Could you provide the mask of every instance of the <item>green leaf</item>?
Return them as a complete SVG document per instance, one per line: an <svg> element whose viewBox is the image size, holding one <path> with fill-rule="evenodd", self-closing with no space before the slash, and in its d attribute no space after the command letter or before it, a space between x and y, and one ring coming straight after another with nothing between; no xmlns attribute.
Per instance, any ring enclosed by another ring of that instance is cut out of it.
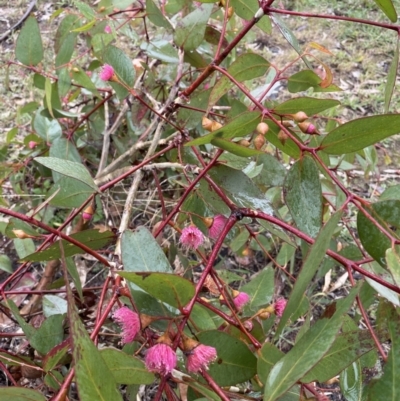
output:
<svg viewBox="0 0 400 401"><path fill-rule="evenodd" d="M386 235L382 233L378 227L372 222L359 210L357 218L357 228L359 237L362 244L365 249L376 261L382 265L385 265L386 250L391 247L391 241ZM365 207L366 211L370 213L375 220L383 227L394 236L397 235L390 229L389 225L399 227L400 223L400 200L387 200L373 204L372 204L370 208Z"/></svg>
<svg viewBox="0 0 400 401"><path fill-rule="evenodd" d="M290 93L295 93L306 90L311 87L316 89L322 81L322 80L314 71L310 70L303 70L289 77L288 82L288 89Z"/></svg>
<svg viewBox="0 0 400 401"><path fill-rule="evenodd" d="M2 397L2 401L46 401L46 397L39 392L31 389L20 387L2 387L1 390Z"/></svg>
<svg viewBox="0 0 400 401"><path fill-rule="evenodd" d="M35 66L39 64L42 60L44 55L42 41L39 26L37 22L35 17L29 16L23 26L17 40L15 51L17 59L23 64L29 66Z"/></svg>
<svg viewBox="0 0 400 401"><path fill-rule="evenodd" d="M68 338L68 339L59 344L52 349L44 356L43 361L43 369L47 372L48 372L54 369L57 365L61 363L61 362L68 353L70 349L70 338Z"/></svg>
<svg viewBox="0 0 400 401"><path fill-rule="evenodd" d="M237 57L235 61L230 65L227 71L236 81L241 82L259 77L265 74L270 66L270 63L262 57L253 53L246 53ZM211 109L224 94L230 89L233 84L227 76L223 75L215 84L212 90L209 101L208 109Z"/></svg>
<svg viewBox="0 0 400 401"><path fill-rule="evenodd" d="M250 295L250 300L248 304L246 304L244 312L246 315L248 310L253 313L258 310L261 306L265 306L272 300L274 293L275 288L274 281L274 270L270 267L266 267L260 272L254 276L252 278L250 282L241 287L241 291L245 292Z"/></svg>
<svg viewBox="0 0 400 401"><path fill-rule="evenodd" d="M62 342L64 334L63 321L65 316L60 314L56 314L58 315L53 315L47 318L41 325L33 334L29 339L31 346L39 352L40 354L45 355L54 347Z"/></svg>
<svg viewBox="0 0 400 401"><path fill-rule="evenodd" d="M347 401L363 401L363 378L360 360L352 363L349 367L342 371L340 375L340 387L343 395Z"/></svg>
<svg viewBox="0 0 400 401"><path fill-rule="evenodd" d="M18 256L21 260L28 255L34 252L36 248L34 243L32 239L31 238L23 239L16 238L13 240L15 249L18 255Z"/></svg>
<svg viewBox="0 0 400 401"><path fill-rule="evenodd" d="M392 0L374 0L375 2L389 19L392 21L390 22L396 23L398 18L396 10L393 4Z"/></svg>
<svg viewBox="0 0 400 401"><path fill-rule="evenodd" d="M91 401L95 400L102 401L122 401L122 397L117 389L115 380L113 375L102 357L100 352L91 340L82 322L74 305L69 305L69 320L72 343L72 353L74 361L75 377L80 400L83 401Z"/></svg>
<svg viewBox="0 0 400 401"><path fill-rule="evenodd" d="M332 99L321 99L306 97L300 97L298 98L291 99L280 104L274 108L274 112L281 114L294 114L300 111L305 112L309 116L319 113L327 109L340 105L339 101Z"/></svg>
<svg viewBox="0 0 400 401"><path fill-rule="evenodd" d="M399 38L397 38L397 41L394 55L388 73L387 78L387 82L385 88L385 97L384 112L386 113L389 111L390 103L395 85L396 82L397 72L399 61ZM396 19L397 21L397 16Z"/></svg>
<svg viewBox="0 0 400 401"><path fill-rule="evenodd" d="M286 154L295 159L299 158L301 154L300 150L296 143L292 139L288 138L283 144L278 137L279 132L281 128L276 124L271 121L268 121L269 130L265 136L266 140ZM302 141L296 134L292 132L292 136L293 134L301 143Z"/></svg>
<svg viewBox="0 0 400 401"><path fill-rule="evenodd" d="M384 374L377 380L375 380L370 383L367 400L370 401L380 400L391 401L396 401L400 399L400 383L398 379L400 372L400 329L398 321L388 322L391 340L391 347L387 361L384 367Z"/></svg>
<svg viewBox="0 0 400 401"><path fill-rule="evenodd" d="M49 203L54 206L66 208L77 207L81 206L94 192L92 188L82 182L75 179L66 176L62 176L54 185L50 190L48 194ZM55 194L54 198L52 196Z"/></svg>
<svg viewBox="0 0 400 401"><path fill-rule="evenodd" d="M233 202L240 207L248 207L256 210L260 210L271 215L273 214L273 209L270 202L247 175L241 171L222 165L218 165L209 171L210 176L214 181Z"/></svg>
<svg viewBox="0 0 400 401"><path fill-rule="evenodd" d="M186 51L194 50L203 42L207 22L210 17L213 8L213 4L202 4L193 11L181 19L179 19L175 29L174 40L175 44L179 47L182 47Z"/></svg>
<svg viewBox="0 0 400 401"><path fill-rule="evenodd" d="M315 238L319 232L322 222L322 194L321 185L319 177L319 171L313 159L309 156L305 156L294 164L290 169L287 175L283 189L286 203L295 222L298 228L305 232L308 235Z"/></svg>
<svg viewBox="0 0 400 401"><path fill-rule="evenodd" d="M143 362L139 359L114 348L105 348L100 351L101 355L113 376L117 384L150 384L154 382L155 376L147 370Z"/></svg>
<svg viewBox="0 0 400 401"><path fill-rule="evenodd" d="M148 56L155 58L167 63L179 63L179 58L177 49L170 43L166 40L159 40L157 41L145 42L141 44L140 48L147 53Z"/></svg>
<svg viewBox="0 0 400 401"><path fill-rule="evenodd" d="M273 21L280 31L284 37L288 42L300 56L302 55L302 51L299 43L297 39L293 33L280 16L276 14L271 14L271 17ZM312 65L310 64L305 56L303 56L302 59L309 69L312 69Z"/></svg>
<svg viewBox="0 0 400 401"><path fill-rule="evenodd" d="M132 272L161 272L172 273L173 270L165 254L162 249L148 229L140 225L135 231L125 230L122 235L121 242L122 261L125 267L125 270Z"/></svg>
<svg viewBox="0 0 400 401"><path fill-rule="evenodd" d="M351 306L359 290L359 286L352 289L347 297L339 301L336 305L336 310L332 317L321 319L305 333L289 352L278 361L271 370L265 384L264 401L274 401L292 387L309 370L320 360L329 349L333 342L341 326L341 317Z"/></svg>
<svg viewBox="0 0 400 401"><path fill-rule="evenodd" d="M205 144L210 143L215 138L231 139L237 137L243 137L249 134L254 130L261 119L261 112L244 112L233 119L228 123L219 129L211 133L201 137L193 140L186 143L185 146L193 146Z"/></svg>
<svg viewBox="0 0 400 401"><path fill-rule="evenodd" d="M211 140L211 144L228 152L241 157L249 157L257 155L261 155L265 153L264 152L254 149L249 148L222 138L215 138Z"/></svg>
<svg viewBox="0 0 400 401"><path fill-rule="evenodd" d="M324 138L321 144L321 148L326 154L340 155L354 152L376 143L388 137L400 132L400 115L394 115L388 114L362 118L354 120L344 124L333 130Z"/></svg>
<svg viewBox="0 0 400 401"><path fill-rule="evenodd" d="M195 293L195 287L192 282L182 277L173 274L163 273L146 273L118 272L118 274L126 279L126 280L135 284L154 297L176 308L181 309L191 300Z"/></svg>
<svg viewBox="0 0 400 401"><path fill-rule="evenodd" d="M161 12L158 6L156 6L153 0L146 0L146 14L149 19L154 25L168 29L172 29L171 25Z"/></svg>
<svg viewBox="0 0 400 401"><path fill-rule="evenodd" d="M64 36L64 38L61 43L60 48L57 53L56 56L55 63L55 67L58 68L61 66L63 66L67 67L67 65L71 60L73 53L74 52L76 43L77 35L76 33L71 33L69 34Z"/></svg>
<svg viewBox="0 0 400 401"><path fill-rule="evenodd" d="M59 315L66 314L68 310L67 300L55 295L48 294L43 296L43 313L45 317L49 317L53 315Z"/></svg>
<svg viewBox="0 0 400 401"><path fill-rule="evenodd" d="M95 85L89 77L86 72L82 70L83 69L78 66L73 68L72 69L72 77L75 82L75 83L94 94L96 96L100 98L101 98L101 96L97 89Z"/></svg>
<svg viewBox="0 0 400 401"><path fill-rule="evenodd" d="M113 45L109 45L104 49L103 58L103 63L111 65L114 69L114 71L121 83L121 84L114 82L108 82L113 88L116 92L117 95L120 100L124 99L130 92L124 87L133 88L135 77L135 71L133 66L132 61L123 51ZM125 86L121 85L124 84Z"/></svg>
<svg viewBox="0 0 400 401"><path fill-rule="evenodd" d="M83 298L82 285L79 272L78 272L74 259L71 257L66 257L64 253L65 264L75 286L76 291L77 291L81 301L84 302Z"/></svg>
<svg viewBox="0 0 400 401"><path fill-rule="evenodd" d="M255 15L259 8L259 4L257 0L231 0L230 5L233 6L235 13L241 18L247 20L251 20ZM270 34L272 29L272 25L270 20L268 16L263 16L257 23L256 25L267 34Z"/></svg>
<svg viewBox="0 0 400 401"><path fill-rule="evenodd" d="M13 271L10 258L6 255L0 254L0 270L2 270L8 273L13 273Z"/></svg>
<svg viewBox="0 0 400 401"><path fill-rule="evenodd" d="M116 239L116 235L111 231L100 232L98 229L90 229L70 235L70 237L78 241L93 250L100 249ZM48 248L28 255L22 260L37 261L41 261L52 260L60 258L61 256L60 244L57 242ZM62 244L64 251L64 256L67 257L77 254L84 253L82 249L65 240L62 240Z"/></svg>
<svg viewBox="0 0 400 401"><path fill-rule="evenodd" d="M279 186L283 185L286 173L287 173L286 168L273 156L269 154L263 154L257 158L257 162L263 167L261 173L253 179L254 183L263 190L267 187L275 186Z"/></svg>
<svg viewBox="0 0 400 401"><path fill-rule="evenodd" d="M400 286L400 248L397 244L394 248L390 248L386 250L386 263L388 268L391 273L394 280L397 286Z"/></svg>
<svg viewBox="0 0 400 401"><path fill-rule="evenodd" d="M80 22L81 20L79 16L72 14L68 14L60 23L56 33L54 48L55 53L58 54L64 43L67 39L68 41L67 36L71 35L71 32L71 31L80 26ZM76 34L72 34L72 35L76 36Z"/></svg>
<svg viewBox="0 0 400 401"><path fill-rule="evenodd" d="M358 329L357 325L352 321L350 317L345 316L345 318L342 333L338 335L331 347L322 360L301 379L302 383L309 383L314 381L325 382L336 376L346 368L349 367L351 368L351 364L357 361L363 355L375 348L375 344L369 332Z"/></svg>
<svg viewBox="0 0 400 401"><path fill-rule="evenodd" d="M98 191L98 188L90 174L86 168L82 164L58 158L52 157L36 157L34 160L52 170L69 177L74 178L82 182L92 188Z"/></svg>
<svg viewBox="0 0 400 401"><path fill-rule="evenodd" d="M12 300L8 300L7 304L31 345L35 349L41 354L44 355L48 352L55 346L61 342L63 338L64 330L62 324L64 317L63 315L54 315L45 320L37 330L29 324L20 316L18 308Z"/></svg>
<svg viewBox="0 0 400 401"><path fill-rule="evenodd" d="M257 370L258 376L261 382L265 383L270 372L273 367L285 354L272 344L266 341L262 347L259 353L257 364Z"/></svg>
<svg viewBox="0 0 400 401"><path fill-rule="evenodd" d="M33 123L33 128L37 135L44 139L44 141L51 143L57 138L61 138L62 134L62 129L60 123L55 119L50 119L43 115L42 113L44 109L40 108L36 111Z"/></svg>
<svg viewBox="0 0 400 401"><path fill-rule="evenodd" d="M210 366L209 373L219 386L225 386L234 385L249 380L257 373L256 369L257 359L244 343L238 339L226 333L216 330L205 331L198 334L199 341L204 344L214 347L217 351L217 361Z"/></svg>
<svg viewBox="0 0 400 401"><path fill-rule="evenodd" d="M332 236L341 218L342 212L339 211L334 214L322 228L315 242L311 247L305 259L300 273L297 279L290 297L280 321L277 330L277 334L281 333L284 326L294 313L300 304L303 296L307 288L318 268L324 257L326 251L329 247Z"/></svg>

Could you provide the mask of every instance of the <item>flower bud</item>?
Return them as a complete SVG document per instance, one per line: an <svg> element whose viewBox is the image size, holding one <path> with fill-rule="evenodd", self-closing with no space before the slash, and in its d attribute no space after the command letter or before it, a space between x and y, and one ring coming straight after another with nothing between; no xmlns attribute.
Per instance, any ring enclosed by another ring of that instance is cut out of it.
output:
<svg viewBox="0 0 400 401"><path fill-rule="evenodd" d="M306 113L302 111L300 111L292 115L294 121L299 122L303 122L308 119L308 117Z"/></svg>
<svg viewBox="0 0 400 401"><path fill-rule="evenodd" d="M29 141L28 146L30 149L34 149L37 145L37 142L33 141Z"/></svg>
<svg viewBox="0 0 400 401"><path fill-rule="evenodd" d="M285 143L289 136L282 130L280 130L278 134L278 138L280 142L284 145L285 145Z"/></svg>
<svg viewBox="0 0 400 401"><path fill-rule="evenodd" d="M248 147L250 146L250 142L249 141L245 139L242 139L236 143L244 147Z"/></svg>
<svg viewBox="0 0 400 401"><path fill-rule="evenodd" d="M210 131L212 130L212 127L213 121L204 116L203 115L202 122L202 126L205 130Z"/></svg>
<svg viewBox="0 0 400 401"><path fill-rule="evenodd" d="M260 150L265 144L266 142L265 138L263 134L258 134L260 135L257 135L253 142L256 150Z"/></svg>
<svg viewBox="0 0 400 401"><path fill-rule="evenodd" d="M211 127L211 132L215 131L221 128L222 126L223 125L216 121L213 121Z"/></svg>
<svg viewBox="0 0 400 401"><path fill-rule="evenodd" d="M306 134L313 135L319 135L319 133L316 128L312 123L308 122L302 122L298 124L298 125L301 131Z"/></svg>
<svg viewBox="0 0 400 401"><path fill-rule="evenodd" d="M92 218L95 211L92 205L89 205L82 213L82 217L85 222L90 221Z"/></svg>
<svg viewBox="0 0 400 401"><path fill-rule="evenodd" d="M264 122L262 122L257 125L256 130L259 134L265 135L268 131L269 130L269 126Z"/></svg>
<svg viewBox="0 0 400 401"><path fill-rule="evenodd" d="M233 7L229 7L227 12L227 16L228 20L232 17L234 13L234 9Z"/></svg>

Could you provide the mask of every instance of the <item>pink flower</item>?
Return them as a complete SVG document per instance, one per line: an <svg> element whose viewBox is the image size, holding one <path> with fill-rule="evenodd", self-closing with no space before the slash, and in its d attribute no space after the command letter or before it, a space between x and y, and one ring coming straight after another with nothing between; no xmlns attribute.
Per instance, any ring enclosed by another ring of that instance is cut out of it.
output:
<svg viewBox="0 0 400 401"><path fill-rule="evenodd" d="M239 310L241 310L244 306L244 305L250 301L250 297L247 293L243 292L239 292L236 296L235 295L233 301L235 305L235 307Z"/></svg>
<svg viewBox="0 0 400 401"><path fill-rule="evenodd" d="M215 348L210 346L202 345L204 344L199 344L188 353L187 360L187 368L189 372L196 373L202 370L208 370L208 365L217 359L217 352Z"/></svg>
<svg viewBox="0 0 400 401"><path fill-rule="evenodd" d="M30 149L34 149L37 145L37 142L33 141L29 141L28 146Z"/></svg>
<svg viewBox="0 0 400 401"><path fill-rule="evenodd" d="M104 32L108 34L112 33L112 30L110 26L108 25L106 25L104 29Z"/></svg>
<svg viewBox="0 0 400 401"><path fill-rule="evenodd" d="M87 212L83 212L82 215L83 219L86 221L88 221L92 219L93 215Z"/></svg>
<svg viewBox="0 0 400 401"><path fill-rule="evenodd" d="M204 241L204 236L200 230L196 227L196 226L192 225L188 227L187 227L182 230L182 233L180 239L181 244L186 247L189 248L197 249Z"/></svg>
<svg viewBox="0 0 400 401"><path fill-rule="evenodd" d="M115 311L113 315L114 320L122 327L122 343L128 343L133 341L136 335L140 330L141 325L140 323L140 319L137 313L128 308L129 307L124 306Z"/></svg>
<svg viewBox="0 0 400 401"><path fill-rule="evenodd" d="M146 367L149 371L154 373L158 373L165 376L172 371L175 367L177 363L177 359L175 351L168 345L163 343L159 343L148 349L145 358L145 363Z"/></svg>
<svg viewBox="0 0 400 401"><path fill-rule="evenodd" d="M280 298L274 303L275 314L280 317L282 316L287 303L287 299L286 301L284 298Z"/></svg>
<svg viewBox="0 0 400 401"><path fill-rule="evenodd" d="M209 228L209 232L208 230L209 237L213 239L217 239L221 233L228 219L224 216L222 215L218 215L213 218L213 220L212 224Z"/></svg>
<svg viewBox="0 0 400 401"><path fill-rule="evenodd" d="M102 69L99 75L101 80L106 81L110 81L114 74L114 70L112 66L107 64L105 64L102 68Z"/></svg>

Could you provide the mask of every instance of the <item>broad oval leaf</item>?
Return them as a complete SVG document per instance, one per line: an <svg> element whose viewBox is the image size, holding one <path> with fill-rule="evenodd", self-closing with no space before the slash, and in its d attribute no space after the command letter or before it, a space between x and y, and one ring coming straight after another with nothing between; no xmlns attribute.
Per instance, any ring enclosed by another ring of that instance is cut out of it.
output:
<svg viewBox="0 0 400 401"><path fill-rule="evenodd" d="M70 237L76 240L94 250L100 249L116 239L116 235L111 231L107 231L101 232L96 229L91 229L72 234ZM61 257L60 243L57 242L46 249L30 254L22 259L25 261L44 261L57 259ZM62 244L65 258L66 257L85 252L81 248L63 239Z"/></svg>
<svg viewBox="0 0 400 401"><path fill-rule="evenodd" d="M202 43L204 36L207 22L210 17L213 8L213 4L202 4L193 11L178 21L175 31L174 40L177 46L182 47L186 51L194 50Z"/></svg>
<svg viewBox="0 0 400 401"><path fill-rule="evenodd" d="M159 8L154 2L153 0L146 0L146 15L149 19L154 25L168 29L172 29L172 27L168 20L164 17Z"/></svg>
<svg viewBox="0 0 400 401"><path fill-rule="evenodd" d="M306 113L309 116L319 113L327 109L340 105L340 103L338 100L330 99L321 99L306 97L300 97L291 99L280 104L274 108L274 112L281 114L293 114L302 111Z"/></svg>
<svg viewBox="0 0 400 401"><path fill-rule="evenodd" d="M117 384L150 384L154 382L155 376L147 370L143 362L139 359L113 348L103 348L100 353L113 376Z"/></svg>
<svg viewBox="0 0 400 401"><path fill-rule="evenodd" d="M134 231L126 230L123 232L121 240L121 255L125 271L134 272L163 272L172 273L173 270L165 254L153 236L147 228L141 226Z"/></svg>
<svg viewBox="0 0 400 401"><path fill-rule="evenodd" d="M262 211L271 215L273 214L273 209L271 203L247 175L241 171L222 165L218 165L209 171L209 174L214 181L227 195L231 200L241 207L247 207Z"/></svg>
<svg viewBox="0 0 400 401"><path fill-rule="evenodd" d="M29 66L36 66L42 61L43 57L43 48L42 41L40 33L40 29L35 17L29 16L26 21L22 28L17 40L15 52L16 54L16 58L23 64Z"/></svg>
<svg viewBox="0 0 400 401"><path fill-rule="evenodd" d="M298 228L310 236L315 238L320 230L322 222L322 194L321 185L319 177L319 171L313 159L309 156L305 156L293 165L287 174L284 186L284 194L287 205Z"/></svg>
<svg viewBox="0 0 400 401"><path fill-rule="evenodd" d="M1 387L1 393L2 401L46 401L46 397L38 391L26 388L20 387Z"/></svg>
<svg viewBox="0 0 400 401"><path fill-rule="evenodd" d="M68 315L72 342L72 353L74 362L75 376L80 401L89 401L93 400L104 401L122 401L122 396L118 390L113 376L107 365L102 357L100 352L91 340L79 316L74 304L71 305L72 297L69 301L69 311Z"/></svg>
<svg viewBox="0 0 400 401"><path fill-rule="evenodd" d="M192 298L195 294L195 287L193 283L182 277L173 274L163 273L148 273L118 272L119 275L123 277L128 281L135 284L142 289L157 299L179 309L183 308Z"/></svg>
<svg viewBox="0 0 400 401"><path fill-rule="evenodd" d="M241 383L250 379L257 373L256 367L257 363L257 359L249 349L246 344L235 337L223 332L216 330L202 332L198 334L199 341L204 344L215 347L217 351L217 361L210 366L209 372L218 385L225 386Z"/></svg>
<svg viewBox="0 0 400 401"><path fill-rule="evenodd" d="M259 8L259 4L257 0L231 0L230 4L234 9L235 13L241 18L247 20L251 20L255 15ZM268 16L263 16L257 23L256 25L267 34L270 34L272 29L272 25L270 20Z"/></svg>
<svg viewBox="0 0 400 401"><path fill-rule="evenodd" d="M362 118L354 120L344 124L333 130L324 138L321 144L321 148L326 154L340 155L354 152L363 149L368 146L372 145L388 137L400 132L400 115L396 115L388 114Z"/></svg>
<svg viewBox="0 0 400 401"><path fill-rule="evenodd" d="M365 249L376 261L382 265L386 265L385 258L387 249L391 247L391 241L386 235L382 233L378 227L359 210L357 218L357 228L359 237L362 244ZM371 205L371 207L366 209L377 222L394 236L396 237L396 233L391 230L389 226L391 225L396 227L400 227L400 200L386 200Z"/></svg>
<svg viewBox="0 0 400 401"><path fill-rule="evenodd" d="M135 71L131 59L120 49L112 45L110 45L105 48L103 56L103 60L105 64L111 65L114 69L115 73L121 82L124 86L118 83L112 82L108 83L113 87L117 94L120 99L124 98L128 95L129 91L124 87L126 86L129 88L133 88L135 77Z"/></svg>
<svg viewBox="0 0 400 401"><path fill-rule="evenodd" d="M34 160L50 169L59 173L66 176L77 179L90 187L98 191L98 188L90 174L83 164L78 163L53 157L36 157Z"/></svg>

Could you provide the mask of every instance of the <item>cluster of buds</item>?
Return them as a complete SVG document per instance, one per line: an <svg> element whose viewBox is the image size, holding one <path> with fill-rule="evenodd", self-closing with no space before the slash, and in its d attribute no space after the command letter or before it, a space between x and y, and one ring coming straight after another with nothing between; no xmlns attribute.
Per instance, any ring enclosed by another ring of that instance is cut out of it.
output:
<svg viewBox="0 0 400 401"><path fill-rule="evenodd" d="M170 374L177 364L177 356L169 333L167 330L157 339L156 344L149 348L146 353L144 361L148 371L159 374L163 376ZM209 364L215 361L217 357L217 353L215 348L199 343L183 334L180 346L187 358L187 370L191 373L197 373L208 369ZM157 318L145 315L140 315L125 306L118 309L113 315L114 320L122 327L122 343L128 343L133 341L140 330L145 328Z"/></svg>
<svg viewBox="0 0 400 401"><path fill-rule="evenodd" d="M232 7L228 7L227 11L227 15L228 19L230 19L234 13L234 8ZM226 1L224 0L220 0L219 5L221 7L227 8L226 7Z"/></svg>
<svg viewBox="0 0 400 401"><path fill-rule="evenodd" d="M256 314L255 316L256 316L263 320L268 319L273 312L276 316L280 317L282 316L286 306L287 302L287 300L283 298L278 298L275 303L272 304L265 308L260 309Z"/></svg>

